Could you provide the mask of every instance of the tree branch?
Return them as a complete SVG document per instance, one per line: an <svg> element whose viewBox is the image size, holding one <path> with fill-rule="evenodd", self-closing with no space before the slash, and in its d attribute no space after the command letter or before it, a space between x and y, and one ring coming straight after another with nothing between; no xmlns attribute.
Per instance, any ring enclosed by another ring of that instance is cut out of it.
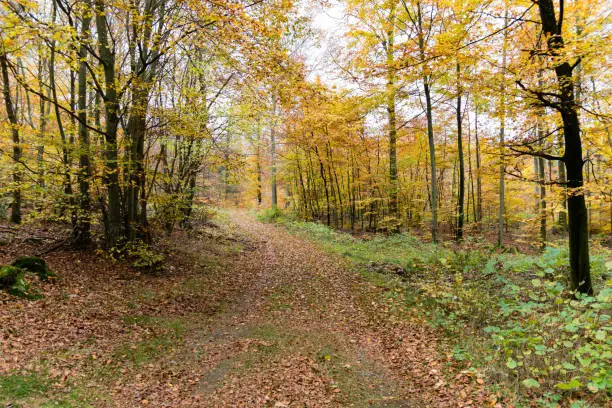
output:
<svg viewBox="0 0 612 408"><path fill-rule="evenodd" d="M507 145L508 149L515 153L515 156L521 156L525 155L538 157L553 161L560 161L565 162L565 157L548 154L540 151L535 151L531 146L527 146L530 150L528 151L522 150L510 145Z"/></svg>
<svg viewBox="0 0 612 408"><path fill-rule="evenodd" d="M544 96L547 95L558 97L559 96L553 93L548 93L536 91L529 89L518 79L515 83L524 91L535 97L542 105L561 111L562 109L561 105L551 101Z"/></svg>

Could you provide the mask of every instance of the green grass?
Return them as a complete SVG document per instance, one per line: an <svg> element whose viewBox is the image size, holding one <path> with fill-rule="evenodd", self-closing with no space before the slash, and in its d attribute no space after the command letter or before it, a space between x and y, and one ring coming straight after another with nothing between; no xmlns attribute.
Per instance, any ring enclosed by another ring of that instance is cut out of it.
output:
<svg viewBox="0 0 612 408"><path fill-rule="evenodd" d="M185 319L175 318L171 318L156 316L141 315L133 316L129 315L123 317L124 323L129 326L134 325L150 328L160 328L165 332L174 337L179 337L184 333L186 324Z"/></svg>
<svg viewBox="0 0 612 408"><path fill-rule="evenodd" d="M0 376L0 404L6 404L11 407L72 408L87 408L92 406L89 402L92 397L91 390L86 391L74 384L70 384L70 387L63 389L53 387L54 380L45 376L45 374L36 372L16 373Z"/></svg>
<svg viewBox="0 0 612 408"><path fill-rule="evenodd" d="M9 402L14 399L25 399L45 394L49 389L52 383L52 381L35 372L25 374L19 373L14 373L4 376L0 376L0 401L4 401Z"/></svg>
<svg viewBox="0 0 612 408"><path fill-rule="evenodd" d="M277 216L276 221L295 234L301 235L311 240L315 241L327 251L341 255L355 264L361 264L369 262L381 262L397 264L407 269L414 268L416 264L434 262L440 257L450 254L450 250L431 244L421 242L415 237L405 233L388 236L381 235L368 239L359 239L345 233L335 231L324 225L311 222L302 222Z"/></svg>
<svg viewBox="0 0 612 408"><path fill-rule="evenodd" d="M130 362L136 366L141 366L147 363L166 352L171 347L173 343L168 337L156 337L151 339L141 341L132 345L124 345L118 348L115 352L115 359Z"/></svg>
<svg viewBox="0 0 612 408"><path fill-rule="evenodd" d="M124 323L129 326L134 325L150 329L155 334L153 337L133 343L125 343L118 346L114 351L112 360L130 364L136 367L140 367L161 356L171 350L177 343L183 335L187 326L186 320L182 318L172 318L156 316L140 315L133 316L129 315L123 317Z"/></svg>
<svg viewBox="0 0 612 408"><path fill-rule="evenodd" d="M90 408L94 406L88 402L93 399L92 396L92 390L88 390L86 391L82 389L73 387L68 394L60 397L52 398L45 402L40 405L41 408Z"/></svg>
<svg viewBox="0 0 612 408"><path fill-rule="evenodd" d="M283 214L281 210L277 208L266 208L256 214L256 216L259 221L266 222L273 222L279 219L283 216Z"/></svg>

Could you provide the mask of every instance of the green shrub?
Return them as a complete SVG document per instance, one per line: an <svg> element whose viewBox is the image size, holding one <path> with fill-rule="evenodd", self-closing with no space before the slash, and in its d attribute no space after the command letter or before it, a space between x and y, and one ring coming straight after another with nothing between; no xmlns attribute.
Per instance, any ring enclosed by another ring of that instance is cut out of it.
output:
<svg viewBox="0 0 612 408"><path fill-rule="evenodd" d="M2 288L12 295L20 297L32 298L36 298L39 296L35 293L30 293L30 285L25 278L25 271L19 268L12 266L2 266L0 269L0 288Z"/></svg>
<svg viewBox="0 0 612 408"><path fill-rule="evenodd" d="M562 392L586 390L592 393L612 391L612 372L609 367L609 362L612 358L612 341L610 335L610 312L612 303L612 288L605 288L595 297L582 297L577 300L560 282L533 279L526 300L524 295L525 289L509 283L504 290L506 294L500 305L501 314L496 326L489 326L484 330L490 334L494 346L502 351L506 367L510 369L513 375L523 381L534 379L540 384Z"/></svg>
<svg viewBox="0 0 612 408"><path fill-rule="evenodd" d="M27 282L23 273L17 275L14 283L9 287L9 293L15 296L29 298L34 298L38 297L34 294L30 294L30 284Z"/></svg>
<svg viewBox="0 0 612 408"><path fill-rule="evenodd" d="M151 197L150 203L153 207L154 210L151 215L150 220L153 225L157 225L164 229L168 235L173 231L176 224L183 221L185 216L186 203L184 195L175 193L166 193L162 192Z"/></svg>
<svg viewBox="0 0 612 408"><path fill-rule="evenodd" d="M122 262L124 261L131 262L132 267L143 270L148 273L156 273L161 272L164 268L164 263L165 257L163 254L154 252L147 244L142 241L138 240L114 247L109 250L107 255L113 260L117 262Z"/></svg>
<svg viewBox="0 0 612 408"><path fill-rule="evenodd" d="M261 211L257 214L257 218L259 221L266 222L273 222L277 220L283 216L283 211L276 207L274 208L268 208Z"/></svg>
<svg viewBox="0 0 612 408"><path fill-rule="evenodd" d="M217 211L213 207L205 205L198 205L194 206L191 214L191 218L193 222L200 223L208 223L212 221L215 217L217 215Z"/></svg>

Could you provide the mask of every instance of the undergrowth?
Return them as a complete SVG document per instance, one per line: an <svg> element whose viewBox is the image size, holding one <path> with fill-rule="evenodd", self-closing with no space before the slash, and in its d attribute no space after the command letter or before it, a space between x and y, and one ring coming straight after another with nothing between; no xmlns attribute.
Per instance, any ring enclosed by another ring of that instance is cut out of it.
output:
<svg viewBox="0 0 612 408"><path fill-rule="evenodd" d="M570 406L574 408L604 405L612 389L612 355L611 324L612 288L610 250L600 249L592 256L591 271L596 292L594 296L577 296L568 289L568 254L565 248L549 247L540 255L507 254L488 246L470 243L460 252L441 245L422 242L406 233L362 239L329 228L321 224L293 220L276 211L260 215L259 220L279 223L290 231L314 241L327 251L341 255L362 271L365 278L376 282L382 274L371 271L398 270L401 274L405 300L417 306L433 324L444 329L454 341L453 358L480 368L493 384L505 384L504 391L522 404L535 404L543 407ZM392 264L394 268L380 268Z"/></svg>

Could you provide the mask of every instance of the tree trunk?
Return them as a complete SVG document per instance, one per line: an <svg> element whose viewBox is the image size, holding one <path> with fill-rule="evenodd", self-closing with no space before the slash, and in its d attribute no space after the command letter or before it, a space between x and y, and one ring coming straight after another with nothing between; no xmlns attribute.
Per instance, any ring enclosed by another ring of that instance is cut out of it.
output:
<svg viewBox="0 0 612 408"><path fill-rule="evenodd" d="M562 191L561 196L561 202L562 206L559 214L558 223L560 228L564 231L566 231L568 227L567 220L567 198L566 175L565 166L563 161L557 161L558 179L561 186ZM563 148L563 135L560 133L558 141L558 151L561 152Z"/></svg>
<svg viewBox="0 0 612 408"><path fill-rule="evenodd" d="M430 162L431 180L430 204L432 215L432 242L438 242L438 221L437 217L438 213L437 204L438 195L437 188L437 177L435 153L434 135L433 130L432 105L430 91L430 78L424 71L422 76L426 103L427 130ZM421 61L425 62L425 34L423 28L422 14L420 2L417 2L417 9L418 38Z"/></svg>
<svg viewBox="0 0 612 408"><path fill-rule="evenodd" d="M118 98L115 68L115 55L109 44L108 36L107 21L105 13L105 4L103 0L96 0L95 4L96 12L96 27L98 32L99 52L100 61L104 73L105 87L104 100L106 125L105 134L105 158L103 178L107 188L108 200L108 222L106 234L107 246L113 247L123 236L121 213L117 136L117 131L119 123L119 102Z"/></svg>
<svg viewBox="0 0 612 408"><path fill-rule="evenodd" d="M2 72L3 91L3 95L5 103L5 107L11 128L13 147L13 164L14 168L12 174L13 184L13 200L11 204L11 214L10 221L16 224L20 224L22 220L21 207L21 172L18 166L21 159L22 151L20 144L19 125L17 120L17 116L10 91L10 85L8 71L8 59L5 53L0 53L0 67Z"/></svg>
<svg viewBox="0 0 612 408"><path fill-rule="evenodd" d="M470 220L469 217L470 207L471 205L472 211L473 221L477 221L476 210L475 190L474 183L474 178L472 152L472 138L470 118L468 114L468 142L467 147L468 169L468 178L469 184L467 190L468 191L467 204L466 205L467 209L466 213L467 217L466 221L469 225ZM466 102L466 111L468 108Z"/></svg>
<svg viewBox="0 0 612 408"><path fill-rule="evenodd" d="M256 164L256 196L258 208L262 203L262 173L260 153L259 137L257 141L256 152L256 158L255 156ZM302 177L300 171L300 179ZM298 160L298 166L299 164L299 157Z"/></svg>
<svg viewBox="0 0 612 408"><path fill-rule="evenodd" d="M590 273L588 233L588 219L583 186L583 168L582 145L580 127L574 95L574 81L572 72L577 64L571 65L566 61L559 61L554 69L557 77L557 85L559 89L559 103L554 106L561 113L565 143L564 163L567 171L569 242L571 281L573 289L581 293L593 294ZM558 58L565 46L561 34L562 19L557 22L554 7L553 0L538 0L538 4L542 25L542 30L547 41L549 55L554 58Z"/></svg>
<svg viewBox="0 0 612 408"><path fill-rule="evenodd" d="M505 126L505 77L507 53L507 46L508 32L506 29L504 33L502 53L502 78L500 90L500 120L499 143L500 152L499 185L499 200L498 223L498 236L497 243L499 247L503 247L504 229L505 199L505 164L504 160ZM507 24L508 18L508 9L506 5L504 20L504 24Z"/></svg>
<svg viewBox="0 0 612 408"><path fill-rule="evenodd" d="M434 139L431 99L428 78L425 78L424 85L426 104L427 128L430 163L431 181L430 204L432 215L432 241L437 243L438 239L437 200L437 176Z"/></svg>
<svg viewBox="0 0 612 408"><path fill-rule="evenodd" d="M73 194L70 167L71 162L68 147L68 143L59 106L55 76L55 58L56 52L55 43L54 39L51 43L51 53L49 61L49 84L53 100L54 110L59 134L61 140L62 160L64 168L63 172L64 178L64 189L65 201L61 208L61 213L63 214L66 208L65 203L68 202L68 207L72 207L73 202ZM55 22L57 14L57 0L53 0L52 17L52 22ZM74 216L72 220L74 226L75 221ZM67 209L72 212L73 208Z"/></svg>
<svg viewBox="0 0 612 408"><path fill-rule="evenodd" d="M539 183L539 199L540 237L540 249L542 250L546 247L547 237L547 219L546 198L545 175L545 166L544 159L540 157L541 158L537 158L538 162L538 167L539 175L538 173Z"/></svg>
<svg viewBox="0 0 612 408"><path fill-rule="evenodd" d="M128 160L128 185L126 189L126 235L129 240L140 238L148 241L150 236L147 223L145 155L146 116L148 111L149 95L153 81L157 73L158 58L160 53L159 44L155 47L151 44L154 33L154 27L157 23L157 35L160 35L165 19L166 0L155 2L151 0L145 0L141 16L137 15L140 11L137 6L131 9L132 31L133 39L130 50L132 74L134 78L132 85L132 100L127 128L127 134L129 143ZM144 19L145 23L140 27L135 22L139 19Z"/></svg>
<svg viewBox="0 0 612 408"><path fill-rule="evenodd" d="M476 191L476 220L479 224L479 228L482 220L482 188L481 165L480 146L479 142L478 127L478 109L476 105L475 110L475 136L476 170L476 182L477 186Z"/></svg>
<svg viewBox="0 0 612 408"><path fill-rule="evenodd" d="M86 64L87 52L86 42L89 40L89 34L91 18L89 10L85 10L85 12L82 23L80 39L81 43L78 53L79 60L78 85L79 153L79 171L77 175L79 187L79 212L73 233L73 238L75 246L82 247L86 247L91 243L90 220L91 205L90 194L90 180L91 176L90 155L90 143L87 125L87 68Z"/></svg>
<svg viewBox="0 0 612 408"><path fill-rule="evenodd" d="M277 179L276 156L276 134L275 130L276 110L276 97L273 102L273 122L270 129L271 139L271 203L272 209L276 209L278 204L277 199Z"/></svg>
<svg viewBox="0 0 612 408"><path fill-rule="evenodd" d="M460 84L460 65L458 62L456 67L457 71L457 105L456 109L457 129L457 142L459 165L459 180L458 203L458 216L456 238L459 242L463 238L464 216L465 179L465 170L463 150L462 131L461 102L462 98Z"/></svg>
<svg viewBox="0 0 612 408"><path fill-rule="evenodd" d="M45 145L44 147L47 119L47 106L50 106L45 100L45 98L39 97L39 128L38 132L37 161L37 184L41 191L40 195L41 197L41 201L44 201L44 188L45 184L44 175L44 160ZM39 93L43 96L45 86L43 78L44 67L45 67L43 56L42 45L39 50L38 79ZM49 99L49 91L47 91L47 99Z"/></svg>
<svg viewBox="0 0 612 408"><path fill-rule="evenodd" d="M139 203L140 195L145 183L144 156L144 147L146 120L146 114L148 107L149 88L148 83L140 83L143 79L139 78L135 80L138 84L133 87L132 92L132 99L129 120L128 118L127 132L129 140L128 165L128 184L126 188L126 235L129 240L133 240L138 237L142 238L145 235L143 221L146 217L145 213L139 215Z"/></svg>
<svg viewBox="0 0 612 408"><path fill-rule="evenodd" d="M397 165L397 150L396 146L397 140L396 107L396 97L397 91L395 83L395 75L396 71L394 59L395 21L395 3L394 1L390 11L388 24L390 28L387 30L386 53L387 83L386 87L387 95L387 104L389 144L389 211L392 216L398 217L398 203L397 198L398 194Z"/></svg>
<svg viewBox="0 0 612 408"><path fill-rule="evenodd" d="M328 185L326 176L324 166L318 151L318 149L315 145L315 151L319 164L321 177L324 184L324 189L326 201L326 225L331 226L330 202Z"/></svg>

